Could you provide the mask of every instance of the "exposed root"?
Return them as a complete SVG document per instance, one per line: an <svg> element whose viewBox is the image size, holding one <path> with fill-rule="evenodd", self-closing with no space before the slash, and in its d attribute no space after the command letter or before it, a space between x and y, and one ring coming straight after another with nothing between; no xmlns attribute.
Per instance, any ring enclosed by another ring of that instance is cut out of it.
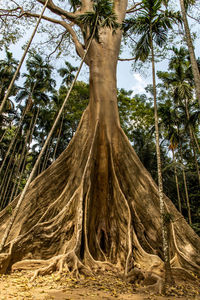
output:
<svg viewBox="0 0 200 300"><path fill-rule="evenodd" d="M6 273L6 271L10 263L11 257L11 255L7 253L1 253L0 256L0 274L2 274Z"/></svg>
<svg viewBox="0 0 200 300"><path fill-rule="evenodd" d="M138 291L143 292L151 292L157 294L161 294L163 293L165 284L163 278L159 277L157 274L149 273L145 278L143 282L143 284L144 286L139 288Z"/></svg>

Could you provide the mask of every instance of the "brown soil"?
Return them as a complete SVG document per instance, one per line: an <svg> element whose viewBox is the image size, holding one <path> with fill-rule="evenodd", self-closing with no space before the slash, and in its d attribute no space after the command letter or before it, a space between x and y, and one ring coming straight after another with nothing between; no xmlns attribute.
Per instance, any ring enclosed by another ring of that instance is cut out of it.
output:
<svg viewBox="0 0 200 300"><path fill-rule="evenodd" d="M65 274L61 276L55 274L36 277L32 282L31 280L33 273L15 272L10 275L1 275L0 280L0 300L17 299L33 299L40 300L44 299L49 300L53 299L68 300L89 300L96 299L101 300L105 299L110 300L114 299L127 300L156 300L167 299L171 300L178 299L200 299L198 286L190 284L179 285L171 289L169 296L156 295L149 292L151 291L141 292L142 287L136 284L134 285L126 282L112 273L106 272L106 274L95 274L95 276L86 278L82 277L78 280L71 278Z"/></svg>

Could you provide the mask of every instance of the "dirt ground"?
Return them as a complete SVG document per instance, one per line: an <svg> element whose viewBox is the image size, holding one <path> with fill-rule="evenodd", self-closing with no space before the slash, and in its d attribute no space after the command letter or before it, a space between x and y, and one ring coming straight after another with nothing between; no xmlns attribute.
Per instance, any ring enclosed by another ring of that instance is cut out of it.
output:
<svg viewBox="0 0 200 300"><path fill-rule="evenodd" d="M169 296L164 296L152 294L148 291L142 293L137 290L141 287L137 285L130 284L115 275L110 273L95 275L95 277L81 278L78 280L71 278L66 274L63 274L62 276L54 274L46 276L38 277L35 280L31 281L32 274L25 272L17 272L10 275L0 275L0 300L15 299L19 299L50 300L54 299L59 300L90 300L94 299L101 300L112 300L116 299L123 300L159 300L163 299L167 300L182 299L200 299L199 292L199 287L196 285L190 286L185 281L185 284L174 287L171 291Z"/></svg>

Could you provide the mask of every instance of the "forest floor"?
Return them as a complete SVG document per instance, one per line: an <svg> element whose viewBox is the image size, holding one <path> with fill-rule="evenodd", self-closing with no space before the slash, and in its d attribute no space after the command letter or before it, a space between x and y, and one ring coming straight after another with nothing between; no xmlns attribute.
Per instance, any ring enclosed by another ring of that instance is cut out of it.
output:
<svg viewBox="0 0 200 300"><path fill-rule="evenodd" d="M39 276L31 282L32 273L23 272L17 272L9 275L0 275L0 300L16 299L17 300L25 299L44 300L87 300L112 300L116 299L123 300L169 300L180 299L178 300L187 299L200 299L199 292L199 288L195 285L191 286L185 282L185 284L177 286L171 290L170 296L155 295L147 291L145 293L138 290L141 287L126 282L112 273L97 274L93 277L83 278L76 280L64 274L61 276L55 274L43 276Z"/></svg>

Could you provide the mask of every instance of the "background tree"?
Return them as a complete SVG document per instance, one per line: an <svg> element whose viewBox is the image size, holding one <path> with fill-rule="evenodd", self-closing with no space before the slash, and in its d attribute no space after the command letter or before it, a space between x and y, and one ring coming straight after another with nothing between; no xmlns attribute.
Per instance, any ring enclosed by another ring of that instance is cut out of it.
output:
<svg viewBox="0 0 200 300"><path fill-rule="evenodd" d="M192 67L192 70L194 78L196 93L198 100L200 106L200 75L196 59L194 49L193 43L189 27L187 17L186 11L187 13L188 6L193 4L197 1L193 0L180 0L181 12L182 15L185 32L185 35L189 53Z"/></svg>

